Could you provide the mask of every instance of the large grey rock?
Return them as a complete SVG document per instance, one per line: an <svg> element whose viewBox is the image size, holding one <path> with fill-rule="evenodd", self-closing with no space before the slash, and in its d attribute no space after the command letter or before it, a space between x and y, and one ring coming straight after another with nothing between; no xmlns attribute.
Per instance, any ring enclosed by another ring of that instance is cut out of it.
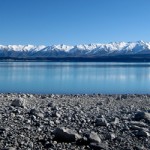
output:
<svg viewBox="0 0 150 150"><path fill-rule="evenodd" d="M13 100L11 104L12 106L17 107L23 107L24 108L26 104L26 100L23 98L17 98Z"/></svg>
<svg viewBox="0 0 150 150"><path fill-rule="evenodd" d="M107 126L108 125L107 120L103 117L101 118L97 118L95 122L96 126Z"/></svg>
<svg viewBox="0 0 150 150"><path fill-rule="evenodd" d="M137 112L134 117L135 120L139 121L143 119L150 123L150 113L144 112Z"/></svg>
<svg viewBox="0 0 150 150"><path fill-rule="evenodd" d="M144 130L139 130L137 134L137 136L142 137L150 137L150 136L149 132L148 132Z"/></svg>
<svg viewBox="0 0 150 150"><path fill-rule="evenodd" d="M120 120L119 122L119 118L115 117L113 124L116 124L114 125L119 124Z"/></svg>
<svg viewBox="0 0 150 150"><path fill-rule="evenodd" d="M29 113L31 115L33 115L40 118L44 118L44 114L40 112L34 108L32 108Z"/></svg>
<svg viewBox="0 0 150 150"><path fill-rule="evenodd" d="M78 133L70 129L63 127L59 128L56 128L53 133L54 133L55 139L56 141L67 142L74 142L82 138Z"/></svg>
<svg viewBox="0 0 150 150"><path fill-rule="evenodd" d="M92 132L88 135L88 139L90 143L100 143L101 141L101 140L97 133L93 132Z"/></svg>

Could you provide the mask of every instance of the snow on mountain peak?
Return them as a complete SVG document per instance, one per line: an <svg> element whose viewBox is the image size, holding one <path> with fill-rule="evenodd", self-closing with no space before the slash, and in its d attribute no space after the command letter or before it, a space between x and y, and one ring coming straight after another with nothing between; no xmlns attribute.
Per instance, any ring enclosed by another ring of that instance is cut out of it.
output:
<svg viewBox="0 0 150 150"><path fill-rule="evenodd" d="M11 55L15 56L17 52L18 52L20 57L22 51L24 56L30 57L31 52L32 52L32 56L36 56L40 57L45 56L43 57L60 56L84 56L93 56L118 55L122 55L144 53L150 53L150 42L138 41L136 42L113 42L105 44L97 43L99 44L83 44L72 46L62 44L49 46L39 45L40 46L30 45L0 45L0 57L5 56L9 57L9 53L6 52L11 51Z"/></svg>
<svg viewBox="0 0 150 150"><path fill-rule="evenodd" d="M68 51L73 48L73 46L63 45L65 44L60 44L58 45L54 45L52 46L54 50L55 49L64 51Z"/></svg>

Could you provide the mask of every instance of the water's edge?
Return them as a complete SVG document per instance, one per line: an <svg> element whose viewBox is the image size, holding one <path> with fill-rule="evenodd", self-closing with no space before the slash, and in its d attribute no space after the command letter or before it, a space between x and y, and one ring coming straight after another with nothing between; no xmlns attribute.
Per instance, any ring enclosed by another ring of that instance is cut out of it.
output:
<svg viewBox="0 0 150 150"><path fill-rule="evenodd" d="M125 55L109 56L103 56L91 57L93 56L89 57L0 57L0 62L14 62L12 61L17 62L15 61L24 62L31 62L29 61L34 62L150 62L150 54L141 54L139 55Z"/></svg>

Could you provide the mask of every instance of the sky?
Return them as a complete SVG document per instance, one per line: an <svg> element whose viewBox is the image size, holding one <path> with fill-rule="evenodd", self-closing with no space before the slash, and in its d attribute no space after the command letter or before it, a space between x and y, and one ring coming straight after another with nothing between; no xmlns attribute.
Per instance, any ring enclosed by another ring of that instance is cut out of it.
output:
<svg viewBox="0 0 150 150"><path fill-rule="evenodd" d="M0 0L0 44L6 45L11 44L20 44L27 45L25 44L42 45L64 44L71 45L81 44L98 43L104 43L126 41L137 41L139 40L150 41L150 0Z"/></svg>

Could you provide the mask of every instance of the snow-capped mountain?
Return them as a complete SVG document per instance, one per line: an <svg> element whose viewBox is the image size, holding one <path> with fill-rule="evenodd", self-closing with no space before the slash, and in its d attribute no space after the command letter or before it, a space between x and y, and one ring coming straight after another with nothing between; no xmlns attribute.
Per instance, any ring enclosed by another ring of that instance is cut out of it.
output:
<svg viewBox="0 0 150 150"><path fill-rule="evenodd" d="M37 46L33 45L0 45L0 57L13 57L18 58L43 57L49 58L50 57L95 57L108 56L129 55L150 54L150 42L138 41L136 42L114 42L106 44L86 44L71 46L61 44L61 45L44 46L44 45Z"/></svg>

